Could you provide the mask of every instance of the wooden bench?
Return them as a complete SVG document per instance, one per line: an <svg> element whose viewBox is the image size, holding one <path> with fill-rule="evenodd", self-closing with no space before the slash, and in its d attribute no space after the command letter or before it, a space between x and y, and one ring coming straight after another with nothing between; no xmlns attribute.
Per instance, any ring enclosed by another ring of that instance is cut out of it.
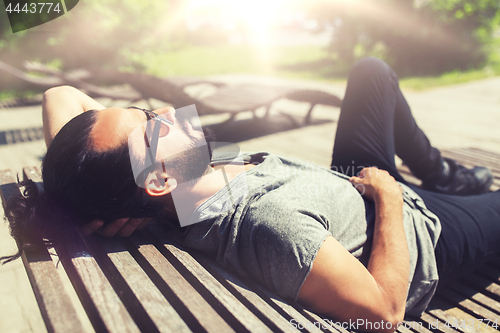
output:
<svg viewBox="0 0 500 333"><path fill-rule="evenodd" d="M347 332L348 330L323 320L324 317L306 310L293 301L284 300L257 284L242 278L222 268L210 259L195 251L187 251L158 229L148 228L126 239L105 239L97 236L83 237L75 233L71 238L69 245L47 249L39 239L25 253L22 258L45 323L49 332L206 332L292 332L301 327L303 332ZM496 257L469 277L439 291L434 298L425 314L417 322L408 322L397 330L402 333L419 332L497 332L485 320L500 321L500 258ZM466 165L488 165L495 174L494 190L500 187L500 155L477 149L456 149L443 151L444 155L454 158ZM18 193L14 173L3 170L0 174L2 198L4 202ZM36 168L24 168L24 176L40 182L40 174ZM474 320L475 329L470 329L468 321L460 328L461 320ZM401 166L401 172L410 178L409 171ZM483 323L476 329L482 318Z"/></svg>

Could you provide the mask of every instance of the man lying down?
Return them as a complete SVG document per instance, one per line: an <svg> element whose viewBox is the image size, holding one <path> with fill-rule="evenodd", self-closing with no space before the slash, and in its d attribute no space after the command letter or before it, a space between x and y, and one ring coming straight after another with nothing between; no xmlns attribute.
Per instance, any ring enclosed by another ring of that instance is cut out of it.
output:
<svg viewBox="0 0 500 333"><path fill-rule="evenodd" d="M355 65L350 75L337 130L331 170L267 153L238 155L238 163L211 155L206 145L210 138L182 119L169 106L152 111L135 108L106 108L76 89L66 86L49 89L44 95L43 110L44 131L48 150L42 166L44 193L39 193L31 181L21 182L27 194L10 203L6 215L11 223L12 233L21 245L28 233L35 232L55 241L62 239L69 225L76 224L87 233L96 232L108 237L129 235L136 229L141 229L154 219L159 223L174 225L183 244L212 256L222 265L255 280L284 297L297 300L309 308L339 321L363 319L367 322L385 322L384 331L393 331L404 317L418 317L425 309L434 294L439 279L447 280L500 248L500 192L487 193L493 177L488 169L479 167L469 169L441 156L418 127L399 88L397 77L387 65L378 59L367 58ZM394 155L399 156L423 182L422 189L408 184L396 170ZM17 258L19 254L1 258L7 261Z"/></svg>

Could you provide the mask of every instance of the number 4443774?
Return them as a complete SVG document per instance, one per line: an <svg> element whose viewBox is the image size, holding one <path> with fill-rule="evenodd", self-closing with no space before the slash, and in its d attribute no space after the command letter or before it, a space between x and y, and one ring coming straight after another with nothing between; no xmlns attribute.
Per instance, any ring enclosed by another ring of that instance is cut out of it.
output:
<svg viewBox="0 0 500 333"><path fill-rule="evenodd" d="M22 8L21 8L19 3L15 4L15 8L12 8L13 4L9 3L6 9L7 12L10 13L14 12L18 13L22 12L35 14L36 13L40 13L44 12L44 6L46 10L46 13L50 13L50 11L59 13L61 10L58 2L54 7L54 3L30 3L29 6L26 2Z"/></svg>
<svg viewBox="0 0 500 333"><path fill-rule="evenodd" d="M454 319L456 320L447 320L445 324L445 326L453 328L458 329L458 328L475 329L479 328L482 324L490 326L493 328L498 329L498 325L497 320L483 319L478 319L460 320Z"/></svg>

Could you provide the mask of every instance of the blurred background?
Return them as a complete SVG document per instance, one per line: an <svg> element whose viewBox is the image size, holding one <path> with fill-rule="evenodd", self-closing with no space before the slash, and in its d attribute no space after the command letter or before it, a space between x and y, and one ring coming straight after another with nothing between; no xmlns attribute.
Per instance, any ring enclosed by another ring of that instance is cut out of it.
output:
<svg viewBox="0 0 500 333"><path fill-rule="evenodd" d="M162 77L173 76L201 76L229 73L248 73L282 77L332 81L344 79L349 68L356 60L369 55L380 57L389 63L403 80L403 85L416 89L490 76L500 73L499 36L500 4L498 0L257 0L250 1L218 0L176 0L164 1L142 0L83 0L67 14L53 21L22 32L12 33L4 8L0 4L0 60L22 70L24 61L36 61L55 69L66 71L84 68L110 69L128 72L142 72ZM0 77L0 98L29 95L41 91L37 87L2 73Z"/></svg>

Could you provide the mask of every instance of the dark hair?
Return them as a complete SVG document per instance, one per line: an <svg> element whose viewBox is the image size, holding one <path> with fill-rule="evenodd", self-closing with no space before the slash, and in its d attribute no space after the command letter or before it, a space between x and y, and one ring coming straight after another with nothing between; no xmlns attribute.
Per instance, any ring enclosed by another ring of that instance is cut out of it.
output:
<svg viewBox="0 0 500 333"><path fill-rule="evenodd" d="M153 217L158 215L161 210L160 204L153 201L148 201L144 191L136 185L131 166L127 142L112 150L102 152L93 149L90 136L91 130L97 119L97 111L91 110L83 113L70 121L60 130L51 143L42 164L43 191L39 190L34 182L30 180L21 181L18 185L24 187L23 194L12 198L6 206L5 214L10 223L12 236L16 239L19 249L17 254L0 258L6 262L12 261L21 255L24 247L34 235L41 236L49 243L62 241L69 229L95 219L102 219L106 223L120 217Z"/></svg>

